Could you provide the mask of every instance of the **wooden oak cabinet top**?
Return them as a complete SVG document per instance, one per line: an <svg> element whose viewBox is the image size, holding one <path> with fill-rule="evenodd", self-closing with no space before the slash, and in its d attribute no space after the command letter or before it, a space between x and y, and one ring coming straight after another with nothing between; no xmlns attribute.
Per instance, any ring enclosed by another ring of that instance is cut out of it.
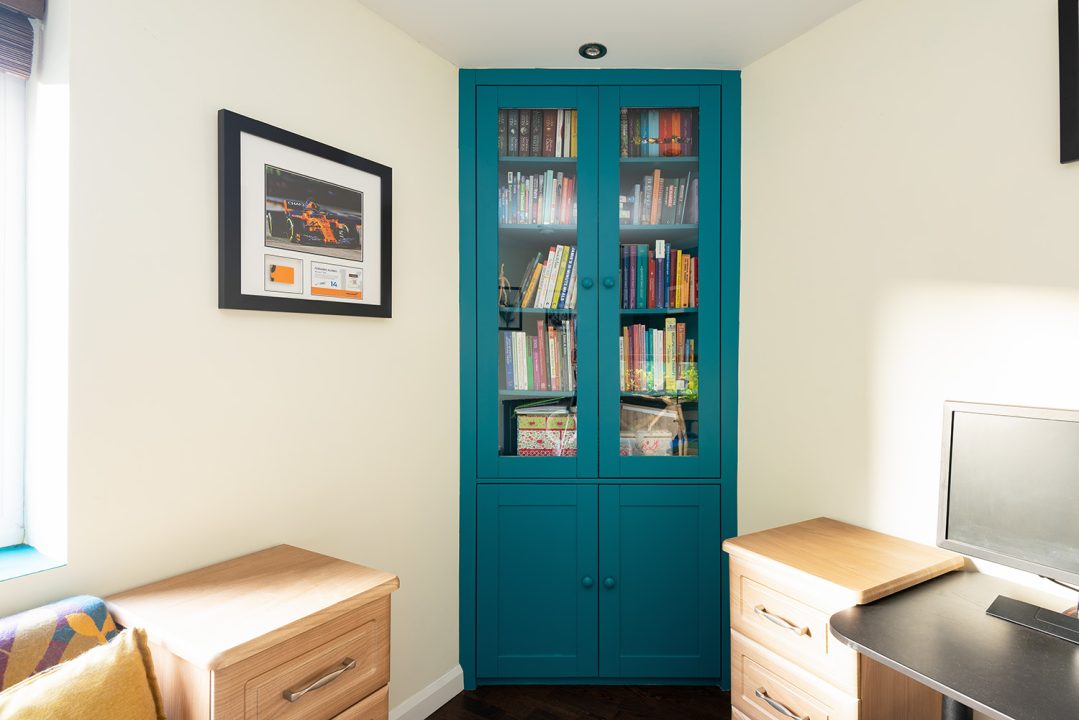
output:
<svg viewBox="0 0 1079 720"><path fill-rule="evenodd" d="M151 641L198 667L212 670L233 664L379 598L387 596L400 586L396 575L287 545L280 545L137 588L106 598L111 611L120 625L146 628Z"/></svg>
<svg viewBox="0 0 1079 720"><path fill-rule="evenodd" d="M837 591L849 596L851 604L865 604L964 566L963 556L936 547L924 545L822 517L729 539L722 548L735 558L770 565L779 565L810 575L835 587Z"/></svg>

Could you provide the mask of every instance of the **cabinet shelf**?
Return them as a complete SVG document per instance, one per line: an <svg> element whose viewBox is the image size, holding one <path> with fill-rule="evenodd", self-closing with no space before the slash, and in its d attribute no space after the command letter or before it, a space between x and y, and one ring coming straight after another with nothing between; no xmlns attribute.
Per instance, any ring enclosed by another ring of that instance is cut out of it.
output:
<svg viewBox="0 0 1079 720"><path fill-rule="evenodd" d="M699 308L694 307L690 308L621 308L619 312L623 315L676 315L693 314L698 312Z"/></svg>
<svg viewBox="0 0 1079 720"><path fill-rule="evenodd" d="M571 315L576 314L576 308L552 308L532 307L500 306L499 312L506 313L518 313L532 315L544 315L548 314Z"/></svg>
<svg viewBox="0 0 1079 720"><path fill-rule="evenodd" d="M558 242L564 243L568 240L576 240L577 228L575 224L570 225L556 224L499 224L499 235L500 239L518 242L541 242L545 243Z"/></svg>
<svg viewBox="0 0 1079 720"><path fill-rule="evenodd" d="M509 398L569 398L576 396L576 391L548 390L499 390L499 396Z"/></svg>
<svg viewBox="0 0 1079 720"><path fill-rule="evenodd" d="M619 224L619 233L624 238L660 236L675 238L684 238L697 235L698 224Z"/></svg>
<svg viewBox="0 0 1079 720"><path fill-rule="evenodd" d="M620 158L620 164L624 167L632 168L635 170L642 166L663 168L667 167L676 168L681 168L686 166L698 164L699 158L696 156L668 156L664 157L624 157Z"/></svg>
<svg viewBox="0 0 1079 720"><path fill-rule="evenodd" d="M521 165L533 167L536 166L550 166L563 167L576 165L577 157L557 157L535 156L499 156L499 163L502 165Z"/></svg>
<svg viewBox="0 0 1079 720"><path fill-rule="evenodd" d="M674 399L681 399L695 402L698 398L698 394L683 393L666 391L623 391L620 394L622 398L630 397L669 398Z"/></svg>

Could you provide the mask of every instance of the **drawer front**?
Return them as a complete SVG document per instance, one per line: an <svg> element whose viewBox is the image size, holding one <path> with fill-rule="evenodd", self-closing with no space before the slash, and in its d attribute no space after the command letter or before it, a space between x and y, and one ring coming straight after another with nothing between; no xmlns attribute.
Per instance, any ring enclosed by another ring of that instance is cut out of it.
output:
<svg viewBox="0 0 1079 720"><path fill-rule="evenodd" d="M387 597L364 609L356 625L346 632L245 682L245 720L329 720L353 706L387 684L389 677L389 603ZM294 695L292 700L286 699L286 692Z"/></svg>
<svg viewBox="0 0 1079 720"><path fill-rule="evenodd" d="M333 718L333 720L388 720L388 687L383 687L367 698Z"/></svg>
<svg viewBox="0 0 1079 720"><path fill-rule="evenodd" d="M799 588L782 576L761 571L744 563L731 561L732 627L745 635L852 694L858 691L858 662L857 653L831 637L829 630L829 614L804 602Z"/></svg>
<svg viewBox="0 0 1079 720"><path fill-rule="evenodd" d="M736 632L732 632L732 705L752 720L858 720L858 699L847 695Z"/></svg>
<svg viewBox="0 0 1079 720"><path fill-rule="evenodd" d="M731 711L732 716L732 720L750 720L750 718L736 708L732 706Z"/></svg>

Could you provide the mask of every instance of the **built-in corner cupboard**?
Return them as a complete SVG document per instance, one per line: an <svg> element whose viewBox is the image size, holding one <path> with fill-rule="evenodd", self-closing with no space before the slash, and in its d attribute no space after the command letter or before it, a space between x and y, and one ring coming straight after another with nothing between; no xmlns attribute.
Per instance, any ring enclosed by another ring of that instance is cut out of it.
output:
<svg viewBox="0 0 1079 720"><path fill-rule="evenodd" d="M725 71L484 71L461 72L461 660L468 686L505 682L728 682L726 562L719 546L735 532L739 195L739 74Z"/></svg>

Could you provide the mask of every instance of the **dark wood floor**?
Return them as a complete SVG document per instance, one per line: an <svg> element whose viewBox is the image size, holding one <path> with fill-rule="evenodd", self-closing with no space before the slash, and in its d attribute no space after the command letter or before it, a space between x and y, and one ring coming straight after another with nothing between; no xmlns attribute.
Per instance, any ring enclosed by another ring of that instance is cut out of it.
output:
<svg viewBox="0 0 1079 720"><path fill-rule="evenodd" d="M431 716L434 720L731 720L729 694L716 687L618 686L488 686L460 694Z"/></svg>

